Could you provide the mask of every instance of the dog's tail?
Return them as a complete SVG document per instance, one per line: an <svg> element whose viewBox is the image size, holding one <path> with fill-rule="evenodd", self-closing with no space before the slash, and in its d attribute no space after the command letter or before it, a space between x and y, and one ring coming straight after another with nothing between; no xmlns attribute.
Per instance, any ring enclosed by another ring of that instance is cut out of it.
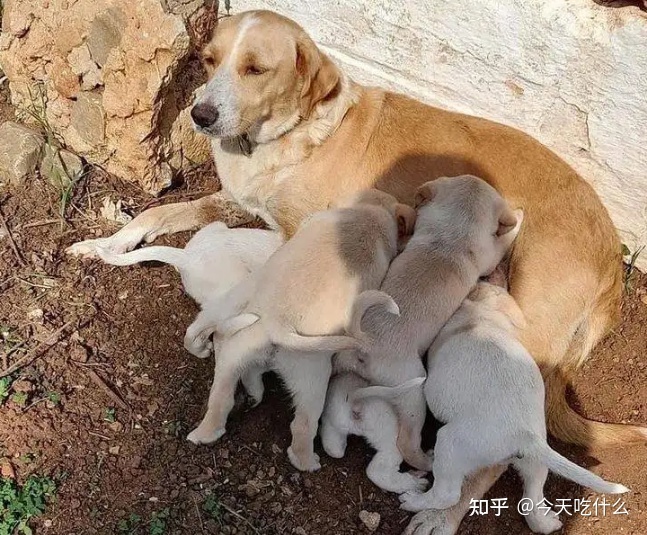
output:
<svg viewBox="0 0 647 535"><path fill-rule="evenodd" d="M348 330L351 335L359 339L365 338L365 334L361 328L361 322L367 310L375 306L380 305L384 307L387 311L396 316L400 316L400 309L391 296L384 292L379 290L368 290L363 292L358 296L353 304Z"/></svg>
<svg viewBox="0 0 647 535"><path fill-rule="evenodd" d="M413 389L422 385L425 381L426 377L417 377L393 387L381 386L370 386L357 389L349 395L349 402L353 403L354 402L370 398L377 398L388 402L396 400L397 398Z"/></svg>
<svg viewBox="0 0 647 535"><path fill-rule="evenodd" d="M358 350L362 348L361 341L351 336L341 335L334 335L312 336L302 335L293 331L287 331L284 329L272 329L272 343L276 344L284 348L289 350L309 352L335 352L347 350Z"/></svg>
<svg viewBox="0 0 647 535"><path fill-rule="evenodd" d="M535 458L547 466L549 470L563 477L600 493L611 494L619 494L628 492L630 490L623 485L606 481L597 475L582 467L574 463L551 448L548 444L538 438L535 443L526 452L521 452L523 456L527 456Z"/></svg>
<svg viewBox="0 0 647 535"><path fill-rule="evenodd" d="M105 248L97 246L96 251L98 255L104 262L112 265L121 266L125 266L147 261L159 261L173 266L179 270L187 266L187 256L183 249L164 246L151 246L124 253L115 253Z"/></svg>

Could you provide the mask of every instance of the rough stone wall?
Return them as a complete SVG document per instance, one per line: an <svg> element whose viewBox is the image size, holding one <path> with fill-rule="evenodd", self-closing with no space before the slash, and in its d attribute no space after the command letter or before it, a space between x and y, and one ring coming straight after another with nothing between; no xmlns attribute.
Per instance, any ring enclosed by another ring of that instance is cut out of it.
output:
<svg viewBox="0 0 647 535"><path fill-rule="evenodd" d="M22 114L38 121L57 133L68 147L124 179L139 182L148 192L157 193L169 185L174 172L186 163L187 155L198 161L208 158L208 146L205 139L197 136L181 122L188 118L179 112L189 104L191 90L198 86L199 78L187 76L187 63L191 53L209 37L217 16L217 0L5 0L0 44L0 63L9 80L12 100Z"/></svg>
<svg viewBox="0 0 647 535"><path fill-rule="evenodd" d="M486 117L517 127L536 137L574 166L597 189L631 251L647 242L647 15L636 7L616 9L601 6L589 0L413 0L408 2L388 0L339 0L335 2L314 2L310 0L232 0L232 13L261 8L275 10L298 21L329 54L360 82L388 87L442 107ZM638 263L647 270L647 250Z"/></svg>

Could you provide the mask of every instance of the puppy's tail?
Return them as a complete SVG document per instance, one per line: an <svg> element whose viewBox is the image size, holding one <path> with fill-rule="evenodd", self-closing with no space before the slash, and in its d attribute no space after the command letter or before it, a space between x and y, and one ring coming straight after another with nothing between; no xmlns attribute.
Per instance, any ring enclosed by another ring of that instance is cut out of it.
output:
<svg viewBox="0 0 647 535"><path fill-rule="evenodd" d="M351 316L349 323L348 332L353 336L360 338L366 337L361 328L361 322L367 310L375 306L380 305L384 307L387 311L396 316L400 316L400 309L391 296L382 291L376 290L368 290L361 293L356 299L352 307Z"/></svg>
<svg viewBox="0 0 647 535"><path fill-rule="evenodd" d="M414 388L421 386L425 381L426 377L417 377L393 387L381 386L370 386L357 389L349 395L349 401L351 403L369 398L377 398L388 402L393 401L402 395L407 393Z"/></svg>
<svg viewBox="0 0 647 535"><path fill-rule="evenodd" d="M600 493L611 494L619 494L628 492L630 489L620 484L610 482L606 481L597 475L582 467L574 463L551 448L543 441L537 439L536 443L530 447L528 451L522 453L523 456L527 456L534 457L547 466L549 470L563 477Z"/></svg>
<svg viewBox="0 0 647 535"><path fill-rule="evenodd" d="M245 313L229 318L216 328L219 335L226 337L232 336L242 330L258 322L260 318L258 315L251 313Z"/></svg>
<svg viewBox="0 0 647 535"><path fill-rule="evenodd" d="M289 350L309 352L335 352L347 350L359 350L362 346L361 341L351 336L339 335L309 336L302 335L292 331L288 331L280 334L272 336L272 342ZM281 331L274 330L273 334Z"/></svg>
<svg viewBox="0 0 647 535"><path fill-rule="evenodd" d="M124 253L115 253L105 248L97 246L96 251L99 257L105 262L112 265L121 266L125 266L147 261L160 261L171 265L178 269L186 267L187 263L187 255L182 249L164 246L151 246Z"/></svg>

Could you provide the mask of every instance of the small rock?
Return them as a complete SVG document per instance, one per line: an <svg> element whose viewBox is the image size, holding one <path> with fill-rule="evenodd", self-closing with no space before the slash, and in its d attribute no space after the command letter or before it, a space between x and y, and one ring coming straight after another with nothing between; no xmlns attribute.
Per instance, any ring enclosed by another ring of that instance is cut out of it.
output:
<svg viewBox="0 0 647 535"><path fill-rule="evenodd" d="M376 531L379 526L381 519L380 513L374 512L370 512L363 510L359 512L359 517L363 524L372 532Z"/></svg>
<svg viewBox="0 0 647 535"><path fill-rule="evenodd" d="M80 157L66 150L50 145L46 145L40 167L40 175L45 178L54 186L59 189L63 189L68 187L82 175L84 166Z"/></svg>
<svg viewBox="0 0 647 535"><path fill-rule="evenodd" d="M29 310L27 313L27 318L32 321L39 321L43 319L44 314L43 310L39 308L34 308L36 309Z"/></svg>
<svg viewBox="0 0 647 535"><path fill-rule="evenodd" d="M119 45L127 22L126 17L123 11L115 7L111 7L98 14L92 22L87 40L87 45L89 49L93 60L100 66L104 66L111 50Z"/></svg>
<svg viewBox="0 0 647 535"><path fill-rule="evenodd" d="M105 136L105 116L101 101L101 96L97 94L86 92L81 92L73 106L71 114L71 127L76 131L80 138L93 147L97 146L104 142Z"/></svg>
<svg viewBox="0 0 647 535"><path fill-rule="evenodd" d="M4 461L0 469L0 473L3 478L15 479L16 477L15 471L12 465L12 464L7 461Z"/></svg>
<svg viewBox="0 0 647 535"><path fill-rule="evenodd" d="M44 144L43 137L38 133L22 125L9 121L0 125L0 181L6 179L11 183L18 184L34 173L38 164Z"/></svg>
<svg viewBox="0 0 647 535"><path fill-rule="evenodd" d="M295 535L307 535L307 533L304 528L300 527L297 527L294 531Z"/></svg>
<svg viewBox="0 0 647 535"><path fill-rule="evenodd" d="M276 444L274 442L271 447L273 453L278 455L282 453L282 449Z"/></svg>
<svg viewBox="0 0 647 535"><path fill-rule="evenodd" d="M114 432L118 433L122 431L124 427L122 423L118 421L114 421L107 424L107 427Z"/></svg>
<svg viewBox="0 0 647 535"><path fill-rule="evenodd" d="M43 526L46 528L51 528L53 524L53 521L50 519L45 519L43 522Z"/></svg>
<svg viewBox="0 0 647 535"><path fill-rule="evenodd" d="M647 305L647 294L641 296L641 300L643 304Z"/></svg>
<svg viewBox="0 0 647 535"><path fill-rule="evenodd" d="M29 393L34 390L34 385L30 382L26 380L21 380L13 382L12 387L14 392Z"/></svg>
<svg viewBox="0 0 647 535"><path fill-rule="evenodd" d="M110 454L114 455L118 455L120 451L120 446L116 445L117 446L111 446L108 451L109 451Z"/></svg>

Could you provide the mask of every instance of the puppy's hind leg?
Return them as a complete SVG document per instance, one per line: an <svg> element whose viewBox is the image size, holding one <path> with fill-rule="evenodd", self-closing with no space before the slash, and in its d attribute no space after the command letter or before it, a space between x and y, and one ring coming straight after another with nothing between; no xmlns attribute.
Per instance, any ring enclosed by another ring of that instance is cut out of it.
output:
<svg viewBox="0 0 647 535"><path fill-rule="evenodd" d="M433 471L434 481L431 489L423 494L412 492L403 493L400 497L402 504L401 508L408 511L417 512L427 509L447 509L455 505L460 501L462 485L465 477L478 467L473 465L469 457L469 452L462 451L463 445L470 442L463 440L449 423L439 430L434 450Z"/></svg>
<svg viewBox="0 0 647 535"><path fill-rule="evenodd" d="M548 473L548 468L538 460L527 457L523 458L514 460L512 464L518 471L523 481L524 488L523 495L523 499L533 506L532 511L525 518L529 527L533 532L547 534L561 529L562 525L556 512L546 506L540 508L539 505L544 499L544 486Z"/></svg>
<svg viewBox="0 0 647 535"><path fill-rule="evenodd" d="M282 355L275 357L276 369L292 394L295 408L295 415L291 424L292 442L287 452L290 460L294 467L302 471L315 471L321 468L318 455L314 454L314 441L317 431L319 419L323 411L329 379L332 371L332 354L298 354L285 351Z"/></svg>
<svg viewBox="0 0 647 535"><path fill-rule="evenodd" d="M258 366L252 366L242 374L241 381L246 392L254 401L254 407L260 404L263 398L264 393L263 374L266 369Z"/></svg>
<svg viewBox="0 0 647 535"><path fill-rule="evenodd" d="M398 397L395 401L394 405L397 411L399 422L399 427L397 443L400 451L406 462L418 470L426 471L430 471L432 467L432 459L421 449L422 430L425 421L427 405L422 388L414 388Z"/></svg>
<svg viewBox="0 0 647 535"><path fill-rule="evenodd" d="M225 341L215 365L214 378L210 392L207 411L199 426L188 435L187 439L196 444L207 444L217 441L225 432L225 426L228 415L234 405L234 395L242 370L255 364L262 364L266 360L269 347L264 329L259 325L255 325L245 331Z"/></svg>
<svg viewBox="0 0 647 535"><path fill-rule="evenodd" d="M343 431L334 426L334 424L324 417L322 421L320 432L321 439L324 450L331 458L341 458L344 456L347 444L347 434Z"/></svg>
<svg viewBox="0 0 647 535"><path fill-rule="evenodd" d="M365 409L362 413L364 437L377 451L368 466L366 472L369 479L376 485L384 490L400 494L409 491L416 491L421 492L427 485L426 479L407 473L400 472L400 465L404 461L397 446L398 423L395 414L390 410L385 410L385 405L381 403L374 404L369 401L363 404Z"/></svg>

